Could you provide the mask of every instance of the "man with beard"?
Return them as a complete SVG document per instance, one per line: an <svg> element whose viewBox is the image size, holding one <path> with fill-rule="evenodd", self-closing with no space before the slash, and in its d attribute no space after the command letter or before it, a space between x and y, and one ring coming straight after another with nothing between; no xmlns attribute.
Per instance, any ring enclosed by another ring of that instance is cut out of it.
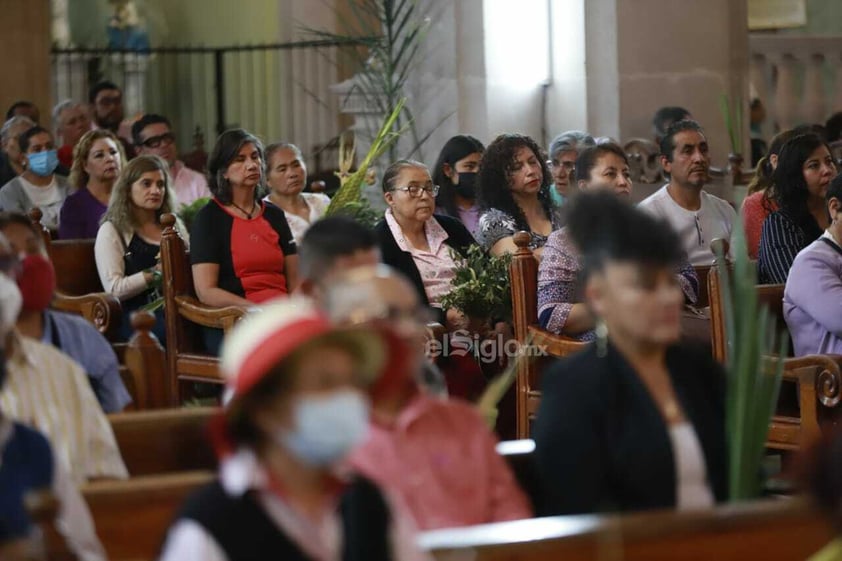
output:
<svg viewBox="0 0 842 561"><path fill-rule="evenodd" d="M103 81L94 85L89 92L89 102L92 108L93 120L97 128L109 130L117 135L123 145L124 152L129 160L134 153L131 143L120 135L120 126L124 118L123 93L117 85L109 81Z"/></svg>
<svg viewBox="0 0 842 561"><path fill-rule="evenodd" d="M668 183L639 204L641 208L668 221L677 233L692 265L697 266L710 265L714 257L710 249L710 242L716 238L730 239L736 219L736 213L729 203L704 191L703 187L709 180L710 157L708 144L701 126L693 120L681 120L669 127L660 144L661 162Z"/></svg>

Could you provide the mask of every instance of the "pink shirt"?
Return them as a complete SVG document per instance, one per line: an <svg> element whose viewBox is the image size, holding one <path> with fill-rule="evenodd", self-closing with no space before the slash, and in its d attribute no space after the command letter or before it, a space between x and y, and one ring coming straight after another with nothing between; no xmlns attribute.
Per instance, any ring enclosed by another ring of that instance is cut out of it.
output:
<svg viewBox="0 0 842 561"><path fill-rule="evenodd" d="M210 198L212 196L209 190L206 177L203 175L189 168L182 162L177 160L171 168L171 172L175 194L179 206L187 205L202 197Z"/></svg>
<svg viewBox="0 0 842 561"><path fill-rule="evenodd" d="M401 412L393 426L372 423L369 439L350 456L352 466L400 498L413 517L419 530L430 530L528 518L532 516L531 508L506 462L495 450L497 440L478 413L470 404L456 399L441 400L420 393Z"/></svg>
<svg viewBox="0 0 842 561"><path fill-rule="evenodd" d="M405 239L401 227L396 220L390 209L385 212L385 219L398 246L402 251L410 253L421 277L430 306L441 307L440 303L443 296L452 290L451 282L455 275L456 264L452 255L450 246L445 243L449 236L442 226L433 217L425 222L425 233L430 251L418 249L413 246Z"/></svg>

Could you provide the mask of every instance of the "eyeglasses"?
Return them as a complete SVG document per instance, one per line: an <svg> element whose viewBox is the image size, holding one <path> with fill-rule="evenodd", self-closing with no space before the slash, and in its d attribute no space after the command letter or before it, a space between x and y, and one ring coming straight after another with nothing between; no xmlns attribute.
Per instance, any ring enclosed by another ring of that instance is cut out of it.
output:
<svg viewBox="0 0 842 561"><path fill-rule="evenodd" d="M569 171L573 171L575 167L575 162L569 161L562 161L556 164L551 160L547 160L548 167L552 168L561 167Z"/></svg>
<svg viewBox="0 0 842 561"><path fill-rule="evenodd" d="M141 142L142 145L148 148L157 148L164 144L169 145L173 143L175 139L173 133L169 132L157 136L151 137Z"/></svg>
<svg viewBox="0 0 842 561"><path fill-rule="evenodd" d="M408 193L412 197L419 198L422 196L422 192L429 194L435 198L438 194L440 189L439 185L430 184L422 185L413 184L405 187L397 187L391 190L394 191L403 191Z"/></svg>

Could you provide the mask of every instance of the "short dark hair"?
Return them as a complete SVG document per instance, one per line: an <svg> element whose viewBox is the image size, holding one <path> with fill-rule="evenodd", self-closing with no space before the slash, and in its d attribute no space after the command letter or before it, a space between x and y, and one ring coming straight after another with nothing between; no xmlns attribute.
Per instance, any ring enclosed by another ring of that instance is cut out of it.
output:
<svg viewBox="0 0 842 561"><path fill-rule="evenodd" d="M265 161L263 144L257 136L241 128L227 130L219 135L208 160L208 185L211 192L222 204L231 204L232 194L230 184L223 174L245 144L253 143L260 154L261 161ZM259 189L255 189L255 199L260 196ZM265 171L261 162L261 174Z"/></svg>
<svg viewBox="0 0 842 561"><path fill-rule="evenodd" d="M26 100L18 100L13 103L9 108L6 113L5 120L8 120L15 116L15 113L18 108L25 107L34 108L37 112L37 108L33 102Z"/></svg>
<svg viewBox="0 0 842 561"><path fill-rule="evenodd" d="M831 198L835 198L842 202L842 173L839 173L831 182L828 187L826 195L826 199L829 201Z"/></svg>
<svg viewBox="0 0 842 561"><path fill-rule="evenodd" d="M116 84L110 81L100 81L94 85L89 89L89 93L88 98L89 103L94 104L98 95L101 91L108 90L116 90L123 92Z"/></svg>
<svg viewBox="0 0 842 561"><path fill-rule="evenodd" d="M590 275L603 269L609 261L629 262L652 268L673 267L683 261L684 255L680 241L674 230L666 221L641 210L610 192L601 190L581 193L565 206L567 217L567 228L575 247L579 249L582 266L582 279L587 279Z"/></svg>
<svg viewBox="0 0 842 561"><path fill-rule="evenodd" d="M661 140L659 148L661 155L667 158L667 161L672 161L674 151L676 147L675 142L675 136L681 132L690 130L698 132L705 137L705 132L699 123L690 119L684 119L672 123L667 129Z"/></svg>
<svg viewBox="0 0 842 561"><path fill-rule="evenodd" d="M830 117L825 123L826 135L828 142L834 142L842 140L842 112L837 112Z"/></svg>
<svg viewBox="0 0 842 561"><path fill-rule="evenodd" d="M155 124L165 124L172 132L172 127L170 121L162 115L149 113L151 114L146 114L132 124L131 133L133 143L135 147L139 147L142 145L141 132L148 126Z"/></svg>
<svg viewBox="0 0 842 561"><path fill-rule="evenodd" d="M18 144L22 153L26 153L30 144L31 139L35 134L46 133L52 138L52 133L46 128L36 125L36 126L29 128L18 136Z"/></svg>
<svg viewBox="0 0 842 561"><path fill-rule="evenodd" d="M352 255L358 251L377 248L377 240L372 230L346 216L330 216L317 221L305 232L298 245L299 267L299 274L302 279L318 279L327 274L333 267L338 258Z"/></svg>
<svg viewBox="0 0 842 561"><path fill-rule="evenodd" d="M689 119L690 113L688 110L679 106L665 106L657 110L653 117L653 129L656 142L660 144L661 140L666 133L668 128L674 123L679 121Z"/></svg>
<svg viewBox="0 0 842 561"><path fill-rule="evenodd" d="M627 155L619 145L613 142L607 142L600 144L584 148L577 157L575 165L575 179L578 181L582 180L586 181L590 180L590 175L598 160L603 156L610 153L619 156L627 165L629 164Z"/></svg>
<svg viewBox="0 0 842 561"><path fill-rule="evenodd" d="M29 217L19 212L5 211L0 211L0 231L4 230L11 225L18 225L23 226L29 229L34 233L38 239L39 243L43 244L42 233L37 228Z"/></svg>

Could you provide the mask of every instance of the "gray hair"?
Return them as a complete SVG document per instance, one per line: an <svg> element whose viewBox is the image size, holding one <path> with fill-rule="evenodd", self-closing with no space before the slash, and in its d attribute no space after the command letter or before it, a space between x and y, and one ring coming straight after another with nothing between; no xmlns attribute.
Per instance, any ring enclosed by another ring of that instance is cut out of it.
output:
<svg viewBox="0 0 842 561"><path fill-rule="evenodd" d="M24 125L27 130L32 127L36 126L36 124L33 120L26 116L18 115L7 120L0 129L0 141L4 144L9 140L12 130L20 125Z"/></svg>
<svg viewBox="0 0 842 561"><path fill-rule="evenodd" d="M594 138L586 132L578 130L571 130L562 133L555 137L551 143L549 149L549 157L552 159L560 153L572 151L578 152L585 148L596 145Z"/></svg>
<svg viewBox="0 0 842 561"><path fill-rule="evenodd" d="M65 99L54 106L52 113L52 120L54 128L58 128L60 121L61 113L66 110L75 108L79 106L83 106L85 103L70 99Z"/></svg>

